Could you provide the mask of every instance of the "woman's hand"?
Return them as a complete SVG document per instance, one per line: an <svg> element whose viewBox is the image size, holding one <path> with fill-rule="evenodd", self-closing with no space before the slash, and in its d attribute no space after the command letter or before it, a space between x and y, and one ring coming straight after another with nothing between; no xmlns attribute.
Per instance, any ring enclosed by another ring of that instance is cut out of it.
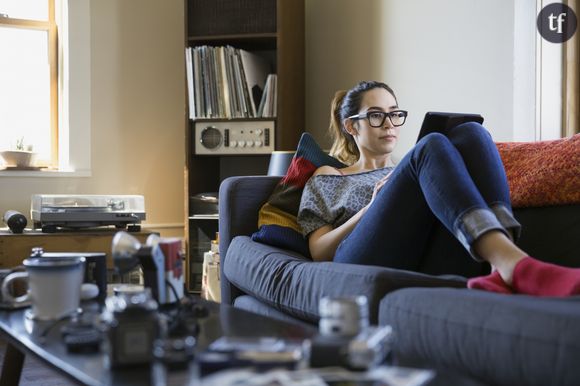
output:
<svg viewBox="0 0 580 386"><path fill-rule="evenodd" d="M374 201L378 193L389 179L393 171L392 170L375 184L371 200L367 206L366 205L367 209Z"/></svg>
<svg viewBox="0 0 580 386"><path fill-rule="evenodd" d="M374 200L377 194L388 180L392 171L375 184L371 201L368 205L364 207L341 226L334 228L330 225L326 225L312 232L308 237L310 253L314 261L332 261L340 242L353 230L355 226L366 212L367 209Z"/></svg>

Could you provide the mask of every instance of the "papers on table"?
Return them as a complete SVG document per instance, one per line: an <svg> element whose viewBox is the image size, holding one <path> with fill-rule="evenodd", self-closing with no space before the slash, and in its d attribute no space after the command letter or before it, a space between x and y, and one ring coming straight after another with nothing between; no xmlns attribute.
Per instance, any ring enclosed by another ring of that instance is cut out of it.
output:
<svg viewBox="0 0 580 386"><path fill-rule="evenodd" d="M419 386L427 384L435 375L434 371L430 370L392 366L382 366L365 372L355 372L339 368L322 368L316 369L290 370L278 369L264 372L260 372L247 368L223 370L200 379L200 385L205 386L268 386L272 385L285 386L316 386L341 385L350 383L358 385L369 385L382 384L392 386Z"/></svg>

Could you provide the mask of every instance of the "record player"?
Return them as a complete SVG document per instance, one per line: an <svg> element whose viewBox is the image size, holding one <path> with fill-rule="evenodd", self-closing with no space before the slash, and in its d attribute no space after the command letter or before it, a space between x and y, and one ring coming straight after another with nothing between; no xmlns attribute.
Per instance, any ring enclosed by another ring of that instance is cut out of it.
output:
<svg viewBox="0 0 580 386"><path fill-rule="evenodd" d="M59 195L37 194L32 196L31 205L31 217L34 229L41 228L43 232L54 232L61 228L70 228L74 229L107 226L113 226L122 229L128 226L130 231L139 231L141 221L146 219L144 197L139 195Z"/></svg>

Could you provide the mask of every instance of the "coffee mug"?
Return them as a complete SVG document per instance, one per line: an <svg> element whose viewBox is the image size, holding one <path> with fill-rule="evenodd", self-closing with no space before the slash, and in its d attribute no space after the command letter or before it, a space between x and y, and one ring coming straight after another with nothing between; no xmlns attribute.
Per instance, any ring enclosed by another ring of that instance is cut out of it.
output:
<svg viewBox="0 0 580 386"><path fill-rule="evenodd" d="M98 288L98 298L103 301L107 295L107 278L106 253L102 252L45 252L40 248L33 248L31 258L38 257L46 258L49 257L68 257L66 258L81 256L86 259L85 264L84 283L95 284Z"/></svg>
<svg viewBox="0 0 580 386"><path fill-rule="evenodd" d="M56 320L74 314L80 305L81 287L84 276L85 257L53 256L26 259L22 262L27 272L17 272L10 274L4 279L1 289L3 302L18 304L29 301L31 302L30 318L41 320ZM14 297L10 291L11 283L15 280L27 280L29 289L25 295Z"/></svg>

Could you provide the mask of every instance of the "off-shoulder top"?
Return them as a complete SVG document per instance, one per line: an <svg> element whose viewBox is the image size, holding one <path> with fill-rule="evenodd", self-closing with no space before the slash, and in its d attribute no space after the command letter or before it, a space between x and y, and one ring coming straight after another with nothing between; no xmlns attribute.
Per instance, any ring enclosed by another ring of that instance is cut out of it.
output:
<svg viewBox="0 0 580 386"><path fill-rule="evenodd" d="M370 202L374 188L377 182L392 171L395 167L387 167L360 173L342 175L315 175L308 180L302 194L297 220L302 229L305 236L325 225L331 225L335 228L343 224Z"/></svg>

